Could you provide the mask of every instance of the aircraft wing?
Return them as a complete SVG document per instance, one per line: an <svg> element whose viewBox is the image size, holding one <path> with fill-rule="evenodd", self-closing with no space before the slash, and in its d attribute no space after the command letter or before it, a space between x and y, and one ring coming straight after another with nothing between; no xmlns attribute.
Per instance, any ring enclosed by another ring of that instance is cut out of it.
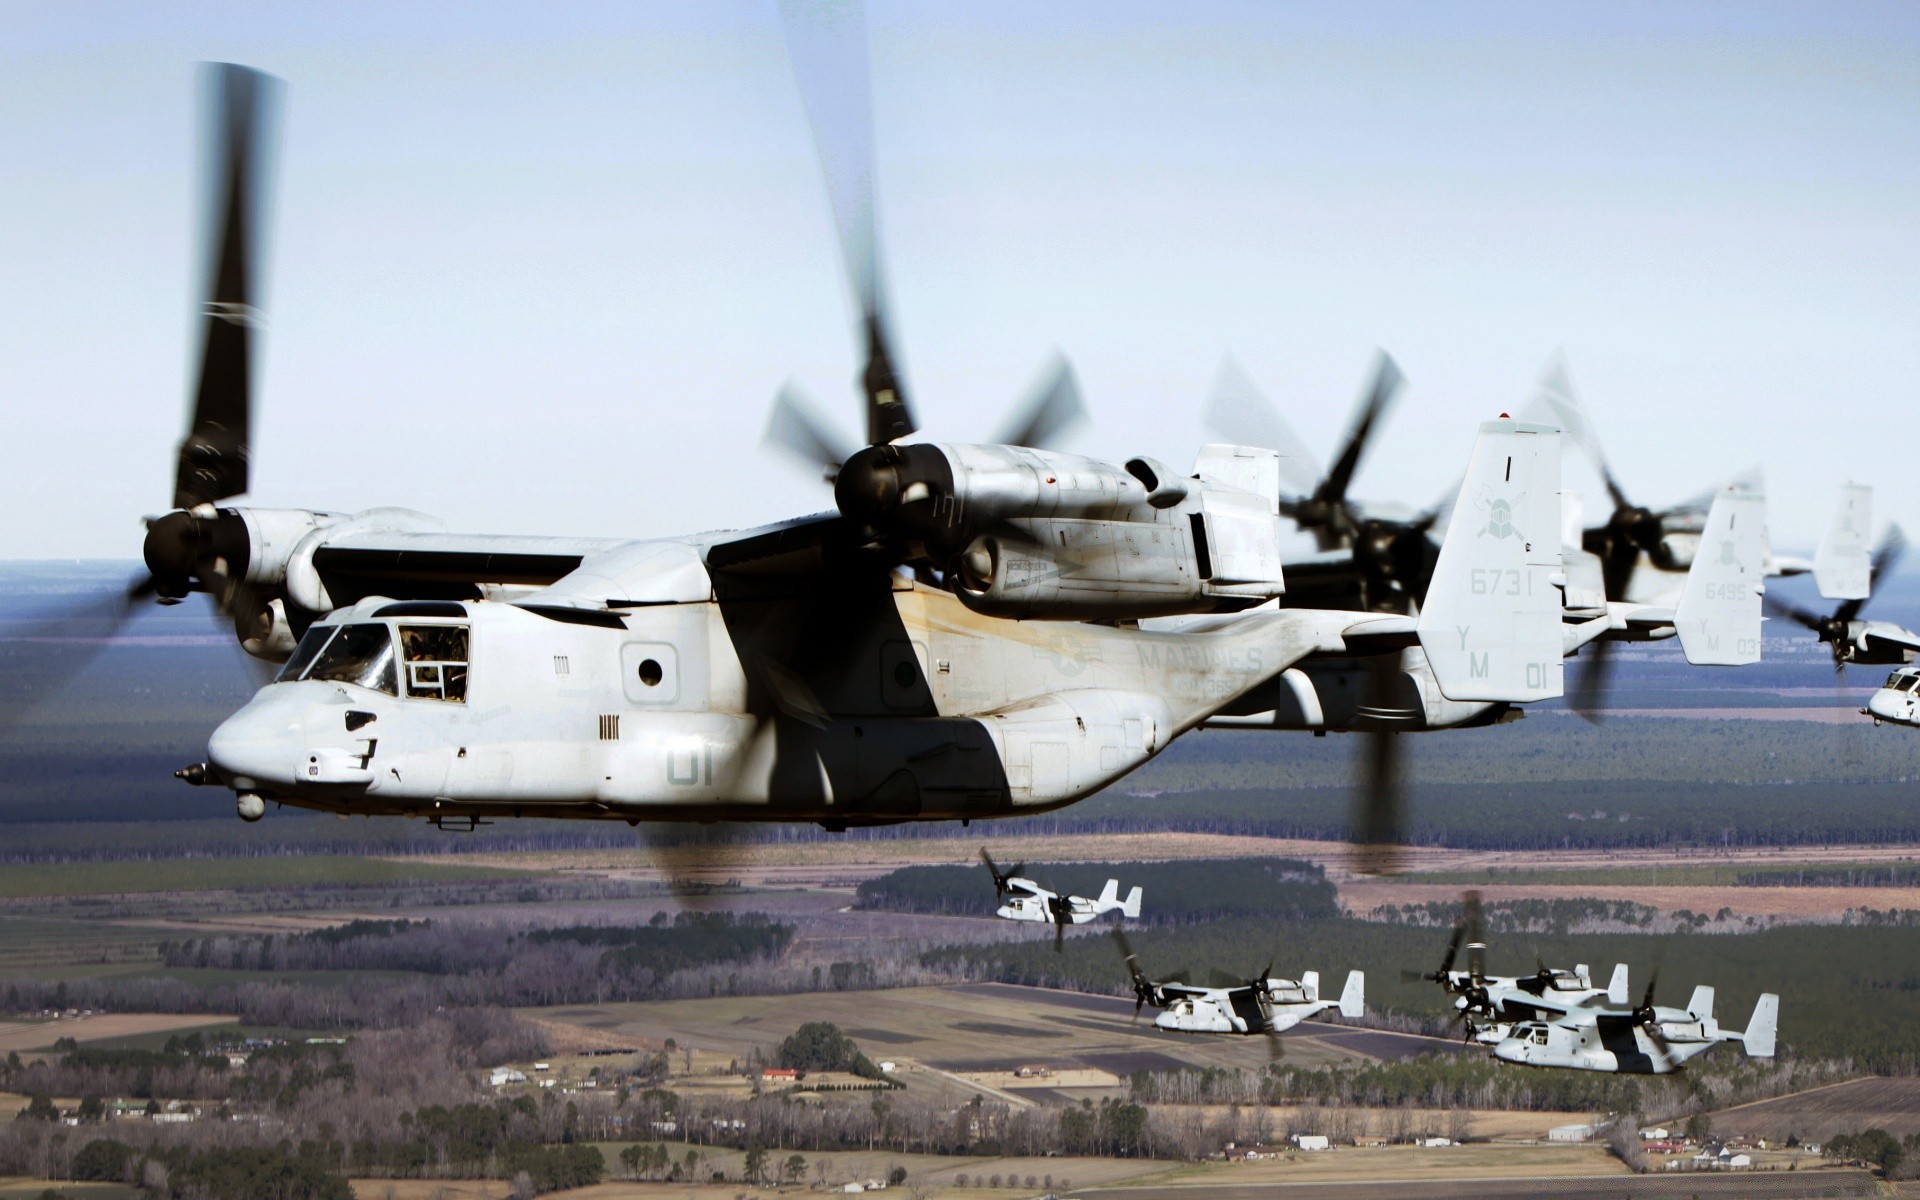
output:
<svg viewBox="0 0 1920 1200"><path fill-rule="evenodd" d="M1876 649L1884 650L1894 647L1920 652L1920 635L1890 622L1878 621L1867 621L1864 628L1851 639L1863 649L1870 652Z"/></svg>
<svg viewBox="0 0 1920 1200"><path fill-rule="evenodd" d="M1057 895L1032 881L1022 878L1012 878L1007 881L1007 887L1009 891L1018 890L1043 900L1052 898Z"/></svg>
<svg viewBox="0 0 1920 1200"><path fill-rule="evenodd" d="M530 589L548 587L578 569L585 560L624 544L616 539L533 537L371 529L336 531L326 528L315 532L323 538L306 557L334 606L347 605L372 594L400 599L477 599L490 587Z"/></svg>

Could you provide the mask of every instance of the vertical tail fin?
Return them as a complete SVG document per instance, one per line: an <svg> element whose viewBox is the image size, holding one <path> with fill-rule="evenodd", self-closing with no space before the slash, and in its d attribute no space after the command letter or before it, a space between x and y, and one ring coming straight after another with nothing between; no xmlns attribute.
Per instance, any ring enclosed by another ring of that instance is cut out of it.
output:
<svg viewBox="0 0 1920 1200"><path fill-rule="evenodd" d="M1104 913L1119 908L1120 904L1118 896L1118 880L1109 877L1094 904L1094 910L1096 914Z"/></svg>
<svg viewBox="0 0 1920 1200"><path fill-rule="evenodd" d="M1712 1018L1715 998L1715 990L1712 986L1700 985L1695 988L1688 1004L1688 1010L1694 1017L1704 1020Z"/></svg>
<svg viewBox="0 0 1920 1200"><path fill-rule="evenodd" d="M1303 995L1310 1001L1316 1001L1320 999L1319 981L1319 973L1315 971L1306 971L1301 974L1300 983Z"/></svg>
<svg viewBox="0 0 1920 1200"><path fill-rule="evenodd" d="M1349 973L1340 998L1339 1009L1342 1016L1349 1019L1356 1019L1365 1015L1364 976L1363 971L1353 970Z"/></svg>
<svg viewBox="0 0 1920 1200"><path fill-rule="evenodd" d="M1143 893L1142 886L1136 885L1131 888L1127 897L1120 907L1123 916L1129 919L1139 920Z"/></svg>
<svg viewBox="0 0 1920 1200"><path fill-rule="evenodd" d="M1775 1055L1779 1001L1777 994L1763 993L1759 998L1743 1038L1745 1053L1750 1057L1771 1058Z"/></svg>
<svg viewBox="0 0 1920 1200"><path fill-rule="evenodd" d="M1591 970L1589 964L1583 963L1577 963L1574 969L1574 975L1583 987L1591 988Z"/></svg>
<svg viewBox="0 0 1920 1200"><path fill-rule="evenodd" d="M1627 964L1619 963L1614 968L1607 987L1607 999L1609 1004L1618 1007L1625 1007L1630 1003L1629 976Z"/></svg>
<svg viewBox="0 0 1920 1200"><path fill-rule="evenodd" d="M1761 593L1766 546L1764 494L1753 488L1735 487L1719 489L1713 501L1675 612L1675 624L1687 662L1697 665L1740 665L1760 661Z"/></svg>
<svg viewBox="0 0 1920 1200"><path fill-rule="evenodd" d="M1826 532L1815 551L1813 572L1819 592L1825 599L1865 599L1869 595L1871 583L1871 559L1868 541L1872 522L1872 488L1850 483L1842 487L1840 503Z"/></svg>
<svg viewBox="0 0 1920 1200"><path fill-rule="evenodd" d="M1560 434L1554 428L1503 420L1483 422L1443 541L1417 631L1442 694L1449 699L1521 702L1557 697L1563 693L1562 572L1560 505Z"/></svg>

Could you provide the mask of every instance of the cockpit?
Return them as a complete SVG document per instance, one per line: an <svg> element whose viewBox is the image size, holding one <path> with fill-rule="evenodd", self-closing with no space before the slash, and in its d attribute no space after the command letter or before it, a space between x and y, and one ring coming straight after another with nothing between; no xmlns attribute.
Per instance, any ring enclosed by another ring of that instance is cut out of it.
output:
<svg viewBox="0 0 1920 1200"><path fill-rule="evenodd" d="M1512 1039L1543 1046L1548 1043L1548 1025L1540 1022L1526 1022L1514 1026L1510 1035Z"/></svg>
<svg viewBox="0 0 1920 1200"><path fill-rule="evenodd" d="M1911 692L1920 687L1920 674L1904 671L1894 672L1889 676L1884 686L1888 690Z"/></svg>
<svg viewBox="0 0 1920 1200"><path fill-rule="evenodd" d="M315 626L309 628L273 682L330 681L349 683L394 696L454 703L465 703L469 665L469 626L451 623L415 624L374 620Z"/></svg>

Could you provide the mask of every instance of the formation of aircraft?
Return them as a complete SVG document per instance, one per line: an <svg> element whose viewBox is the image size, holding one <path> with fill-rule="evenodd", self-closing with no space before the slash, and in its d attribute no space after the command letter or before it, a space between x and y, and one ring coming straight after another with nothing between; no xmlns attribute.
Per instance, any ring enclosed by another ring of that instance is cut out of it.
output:
<svg viewBox="0 0 1920 1200"><path fill-rule="evenodd" d="M1272 977L1272 963L1250 980L1201 987L1173 978L1155 982L1146 975L1124 933L1116 928L1113 933L1129 972L1135 996L1135 1019L1146 1005L1160 1010L1154 1021L1155 1028L1171 1032L1206 1034L1260 1035L1267 1037L1274 1058L1282 1054L1278 1034L1322 1013L1337 1010L1343 1018L1356 1019L1365 1014L1364 972L1350 971L1339 997L1330 999L1321 994L1318 972L1306 971L1296 980Z"/></svg>
<svg viewBox="0 0 1920 1200"><path fill-rule="evenodd" d="M768 435L832 477L834 509L749 530L641 540L451 532L439 519L399 508L270 509L247 504L267 147L283 89L277 80L241 65L214 65L208 268L192 403L170 511L148 521L142 578L125 603L211 598L248 654L280 667L273 681L211 733L205 758L176 772L185 782L227 789L247 821L280 804L347 814L407 816L455 829L504 818L814 822L826 828L1044 813L1099 791L1193 730L1227 728L1368 734L1354 834L1385 870L1402 822L1398 733L1493 724L1564 692L1564 659L1620 641L1678 637L1689 662L1730 666L1758 659L1761 580L1776 572L1757 483L1724 486L1684 513L1635 509L1614 481L1566 387L1549 424L1501 417L1479 425L1456 493L1422 511L1353 502L1347 491L1403 380L1383 354L1331 468L1321 470L1243 377L1210 411L1243 440L1206 445L1186 472L1146 454L1115 464L1050 448L1083 414L1076 378L1062 359L988 443L913 443L917 423L893 335L878 236L866 43L856 10L788 6L790 56L822 157L863 348L864 445L841 437L792 386L777 398ZM1605 526L1585 530L1560 493L1561 428L1602 467L1617 506ZM1318 556L1282 561L1284 519L1317 538ZM1845 620L1851 661L1868 661L1884 635L1852 632L1858 608Z"/></svg>
<svg viewBox="0 0 1920 1200"><path fill-rule="evenodd" d="M1540 964L1531 976L1494 976L1486 974L1484 919L1479 894L1471 891L1464 895L1462 919L1457 923L1439 969L1412 978L1436 982L1452 997L1457 1019L1464 1022L1468 1041L1488 1047L1495 1059L1519 1065L1633 1074L1667 1074L1680 1070L1686 1061L1723 1042L1740 1042L1748 1057L1771 1058L1775 1054L1779 996L1763 992L1745 1030L1722 1029L1713 1014L1715 988L1696 986L1686 1009L1663 1008L1653 1003L1659 975L1657 966L1638 1005L1630 1004L1627 966L1617 963L1606 988L1595 988L1586 963L1567 971ZM1453 969L1464 943L1467 969Z"/></svg>
<svg viewBox="0 0 1920 1200"><path fill-rule="evenodd" d="M1478 892L1465 893L1463 919L1455 926L1441 964L1435 971L1423 974L1408 973L1409 979L1438 983L1451 998L1456 1020L1463 1022L1467 1040L1486 1045L1499 1044L1517 1022L1561 1015L1599 1003L1626 1004L1628 995L1628 972L1625 964L1617 964L1606 988L1594 988L1588 964L1578 964L1571 970L1552 968L1540 963L1533 974L1522 976L1491 976L1485 972L1484 914ZM1464 944L1466 969L1454 969Z"/></svg>
<svg viewBox="0 0 1920 1200"><path fill-rule="evenodd" d="M1002 873L986 849L982 847L980 857L992 877L997 898L1002 900L995 914L998 918L1019 921L1050 923L1055 927L1055 950L1061 949L1066 926L1090 922L1109 913L1117 913L1128 919L1140 919L1143 889L1136 884L1123 901L1119 896L1117 879L1108 878L1099 897L1091 898L1056 893L1021 875L1023 862Z"/></svg>

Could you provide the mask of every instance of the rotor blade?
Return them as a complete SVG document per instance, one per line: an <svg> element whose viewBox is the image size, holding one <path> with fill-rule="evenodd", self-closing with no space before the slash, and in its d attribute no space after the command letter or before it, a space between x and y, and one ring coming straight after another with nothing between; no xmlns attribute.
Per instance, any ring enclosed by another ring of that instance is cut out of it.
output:
<svg viewBox="0 0 1920 1200"><path fill-rule="evenodd" d="M1476 981L1484 975L1485 957L1484 914L1478 890L1469 890L1463 894L1464 926L1467 932L1467 948L1469 972Z"/></svg>
<svg viewBox="0 0 1920 1200"><path fill-rule="evenodd" d="M1317 499L1336 502L1344 501L1348 487L1361 464L1373 431L1382 423L1404 382L1404 378L1392 357L1383 351L1379 355L1372 383L1357 409L1341 450L1315 494Z"/></svg>
<svg viewBox="0 0 1920 1200"><path fill-rule="evenodd" d="M1320 486L1325 474L1315 457L1281 415L1230 355L1224 359L1203 409L1203 419L1210 430L1230 443L1278 451L1281 479L1288 491L1301 496L1313 494Z"/></svg>
<svg viewBox="0 0 1920 1200"><path fill-rule="evenodd" d="M1056 954L1063 952L1065 923L1056 916L1054 923L1055 928L1054 949Z"/></svg>
<svg viewBox="0 0 1920 1200"><path fill-rule="evenodd" d="M1791 620L1813 630L1819 630L1825 622L1825 618L1814 612L1767 594L1762 596L1762 601L1767 610L1775 615Z"/></svg>
<svg viewBox="0 0 1920 1200"><path fill-rule="evenodd" d="M1538 382L1532 407L1544 408L1554 424L1558 425L1567 438L1581 449L1602 479L1617 509L1632 508L1631 502L1611 471L1594 429L1572 386L1564 353L1557 350L1548 361Z"/></svg>
<svg viewBox="0 0 1920 1200"><path fill-rule="evenodd" d="M144 575L123 583L101 583L74 594L66 594L32 611L0 617L0 699L0 734L10 730L30 711L82 672L117 636L133 614L137 604L151 594L152 578Z"/></svg>
<svg viewBox="0 0 1920 1200"><path fill-rule="evenodd" d="M1265 1034L1268 1046L1269 1062L1278 1061L1285 1056L1284 1043L1278 1032L1273 1030L1269 1027Z"/></svg>
<svg viewBox="0 0 1920 1200"><path fill-rule="evenodd" d="M866 401L867 443L882 444L909 435L917 429L899 373L890 326L876 224L875 147L868 37L864 6L857 0L833 3L816 0L782 0L782 22L791 65L813 133L849 279L859 312L866 359L860 380Z"/></svg>
<svg viewBox="0 0 1920 1200"><path fill-rule="evenodd" d="M1835 618L1847 622L1856 619L1870 598L1874 587L1884 578L1891 574L1906 551L1906 541L1899 525L1890 525L1873 555L1870 572L1869 597L1846 601L1836 609Z"/></svg>
<svg viewBox="0 0 1920 1200"><path fill-rule="evenodd" d="M1076 374L1064 355L1056 354L1037 382L1013 411L1009 413L991 439L993 444L1041 448L1051 448L1065 431L1087 419Z"/></svg>
<svg viewBox="0 0 1920 1200"><path fill-rule="evenodd" d="M1448 947L1438 972L1442 977L1446 976L1452 968L1467 932L1463 917L1462 923L1456 924L1449 942Z"/></svg>
<svg viewBox="0 0 1920 1200"><path fill-rule="evenodd" d="M1397 870L1403 805L1401 769L1401 745L1396 732L1375 730L1363 735L1362 746L1361 784L1357 797L1360 810L1356 815L1355 824L1360 845L1360 870L1367 874L1391 874Z"/></svg>
<svg viewBox="0 0 1920 1200"><path fill-rule="evenodd" d="M1613 661L1614 641L1603 639L1588 643L1582 654L1587 660L1575 679L1573 693L1569 699L1569 708L1591 723L1598 724L1602 721Z"/></svg>
<svg viewBox="0 0 1920 1200"><path fill-rule="evenodd" d="M805 465L819 468L831 479L856 449L831 423L822 417L799 388L790 381L777 394L762 440L763 445L779 450Z"/></svg>
<svg viewBox="0 0 1920 1200"><path fill-rule="evenodd" d="M206 289L202 309L201 345L189 429L179 449L173 507L186 509L247 492L252 384L253 332L258 323L257 271L268 180L271 134L283 85L272 76L235 64L217 63L202 67L204 115L203 153L208 174L206 186Z"/></svg>

